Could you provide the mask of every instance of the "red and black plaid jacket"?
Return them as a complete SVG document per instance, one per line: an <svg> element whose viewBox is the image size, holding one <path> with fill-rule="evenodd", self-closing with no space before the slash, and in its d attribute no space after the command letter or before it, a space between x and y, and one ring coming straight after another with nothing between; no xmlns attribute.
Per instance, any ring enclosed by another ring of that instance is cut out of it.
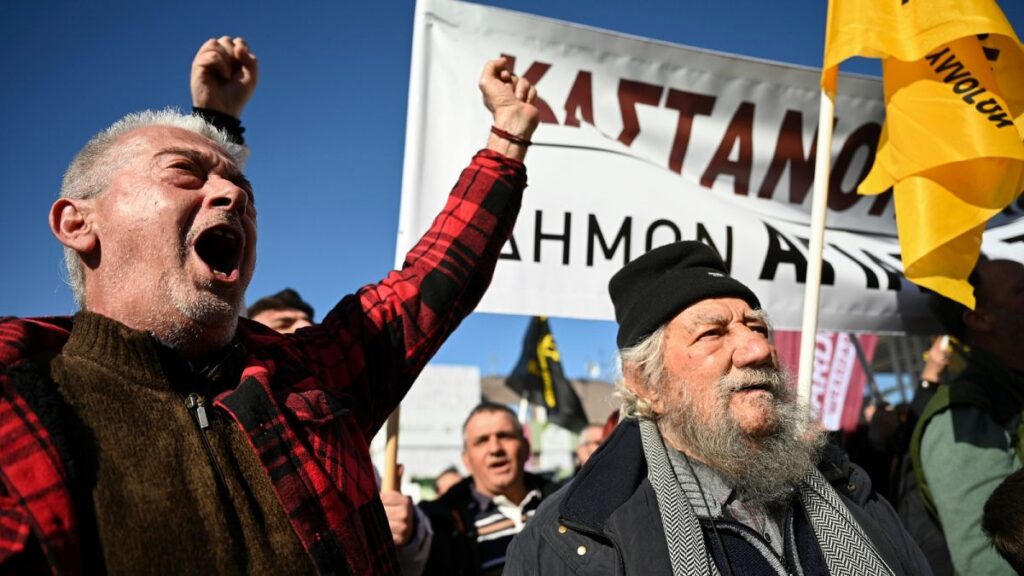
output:
<svg viewBox="0 0 1024 576"><path fill-rule="evenodd" d="M443 341L473 309L487 288L501 248L512 230L526 182L523 164L485 150L464 170L447 203L427 233L409 253L401 270L342 299L318 326L292 336L278 335L243 319L237 332L249 355L238 386L217 396L212 405L229 414L248 435L300 540L321 573L398 574L397 558L369 459L368 444ZM48 430L8 379L7 371L24 359L58 354L68 337L72 323L69 318L11 319L0 320L0 572L29 558L45 559L54 574L80 574L83 570L82 539L78 533L67 469Z"/></svg>

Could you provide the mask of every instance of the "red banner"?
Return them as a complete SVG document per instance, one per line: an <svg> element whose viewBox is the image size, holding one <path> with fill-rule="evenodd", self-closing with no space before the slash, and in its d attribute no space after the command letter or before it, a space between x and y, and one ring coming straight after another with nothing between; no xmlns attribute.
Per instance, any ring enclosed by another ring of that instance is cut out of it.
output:
<svg viewBox="0 0 1024 576"><path fill-rule="evenodd" d="M814 375L812 381L811 408L826 429L851 431L857 426L863 403L867 376L858 359L850 334L843 332L818 332L815 347ZM795 377L797 372L801 334L795 331L775 331L774 342L782 363ZM857 336L868 363L872 362L878 339L876 335L862 334Z"/></svg>

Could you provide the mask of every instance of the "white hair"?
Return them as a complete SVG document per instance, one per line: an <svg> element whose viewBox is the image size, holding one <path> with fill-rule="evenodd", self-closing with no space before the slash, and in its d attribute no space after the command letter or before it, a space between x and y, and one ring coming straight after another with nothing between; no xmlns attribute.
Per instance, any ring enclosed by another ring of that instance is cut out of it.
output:
<svg viewBox="0 0 1024 576"><path fill-rule="evenodd" d="M656 390L660 389L668 378L664 360L666 323L634 345L620 350L619 353L623 378L616 383L615 393L622 401L620 412L623 418L630 417L641 418L657 421L658 417L647 400L638 396L625 384L627 374L637 385ZM755 309L748 315L764 322L771 331L771 323L768 314L762 309Z"/></svg>
<svg viewBox="0 0 1024 576"><path fill-rule="evenodd" d="M627 375L639 386L657 389L661 386L667 375L664 364L664 338L667 324L660 327L634 345L619 351L623 376L616 384L616 395L623 401L620 410L622 419L632 417L656 420L657 416L648 401L634 393L625 383Z"/></svg>
<svg viewBox="0 0 1024 576"><path fill-rule="evenodd" d="M122 143L123 136L131 132L148 126L170 126L190 131L213 141L227 152L241 169L248 155L248 149L232 141L226 134L199 117L185 114L174 108L166 108L162 110L147 110L129 114L91 138L77 154L64 174L60 194L60 198L81 199L93 199L107 189L110 179L116 170L124 165L131 159L136 147ZM81 260L73 248L64 247L64 257L67 274L67 281L78 307L84 307L84 275Z"/></svg>

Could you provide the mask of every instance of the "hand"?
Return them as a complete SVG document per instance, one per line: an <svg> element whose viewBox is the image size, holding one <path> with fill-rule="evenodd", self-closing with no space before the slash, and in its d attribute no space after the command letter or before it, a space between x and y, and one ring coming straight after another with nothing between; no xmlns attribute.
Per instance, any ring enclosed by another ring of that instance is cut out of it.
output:
<svg viewBox="0 0 1024 576"><path fill-rule="evenodd" d="M415 516L411 498L398 491L381 491L380 496L384 506L388 522L396 548L400 548L411 540L415 526ZM397 483L401 486L401 478L404 472L404 465L398 465L397 476Z"/></svg>
<svg viewBox="0 0 1024 576"><path fill-rule="evenodd" d="M948 338L940 336L935 338L931 347L924 355L925 364L921 374L921 378L930 382L939 382L943 372L949 364L951 355L951 351Z"/></svg>
<svg viewBox="0 0 1024 576"><path fill-rule="evenodd" d="M215 110L240 119L243 108L254 93L258 79L258 65L256 57L250 50L244 39L223 36L218 39L210 39L201 46L192 63L190 83L193 106Z"/></svg>
<svg viewBox="0 0 1024 576"><path fill-rule="evenodd" d="M525 140L530 139L539 122L539 111L532 103L537 97L536 88L528 81L512 74L507 58L503 57L486 62L479 84L485 106L494 115L494 126ZM488 148L519 160L525 157L526 147L512 142L492 134L488 142Z"/></svg>

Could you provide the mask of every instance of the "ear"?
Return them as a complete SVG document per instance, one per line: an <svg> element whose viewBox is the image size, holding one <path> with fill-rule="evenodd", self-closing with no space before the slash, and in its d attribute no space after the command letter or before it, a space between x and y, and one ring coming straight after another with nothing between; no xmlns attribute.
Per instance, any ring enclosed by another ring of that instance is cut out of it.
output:
<svg viewBox="0 0 1024 576"><path fill-rule="evenodd" d="M962 317L967 329L972 332L983 333L990 332L993 328L993 318L991 314L977 310L965 310Z"/></svg>
<svg viewBox="0 0 1024 576"><path fill-rule="evenodd" d="M470 465L468 455L466 450L464 449L461 455L463 466L471 475L474 469Z"/></svg>
<svg viewBox="0 0 1024 576"><path fill-rule="evenodd" d="M663 408L661 396L654 388L642 382L638 375L634 369L624 369L623 377L626 388L639 398L647 401L651 406L655 412L659 414L663 413Z"/></svg>
<svg viewBox="0 0 1024 576"><path fill-rule="evenodd" d="M529 460L531 453L531 445L529 440L524 436L521 443L521 452L520 457L522 462L526 463L525 462Z"/></svg>
<svg viewBox="0 0 1024 576"><path fill-rule="evenodd" d="M95 250L98 245L99 240L89 214L88 201L79 199L60 198L52 205L49 217L49 221L52 232L63 245L74 250L80 254L88 254Z"/></svg>

